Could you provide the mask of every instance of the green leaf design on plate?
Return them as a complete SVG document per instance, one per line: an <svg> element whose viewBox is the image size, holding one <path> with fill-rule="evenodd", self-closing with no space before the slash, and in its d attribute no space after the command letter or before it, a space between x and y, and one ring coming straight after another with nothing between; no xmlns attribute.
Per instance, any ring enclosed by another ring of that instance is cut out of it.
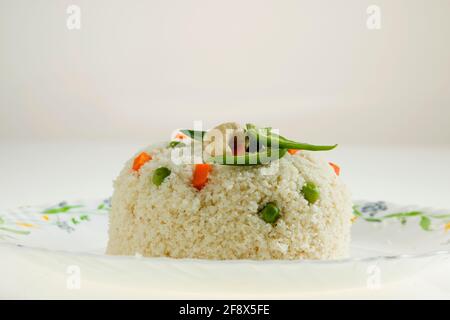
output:
<svg viewBox="0 0 450 320"><path fill-rule="evenodd" d="M427 214L421 211L414 211L393 213L382 216L376 218L368 217L364 216L362 212L358 210L358 206L354 204L353 209L353 214L358 217L368 222L381 222L385 220L392 219L396 219L403 225L407 224L407 219L411 217L420 217L420 221L419 224L422 229L426 231L432 231L431 225L432 223L432 219L450 219L450 214Z"/></svg>
<svg viewBox="0 0 450 320"><path fill-rule="evenodd" d="M47 209L43 211L43 213L48 214L54 214L63 213L67 212L72 209L84 207L81 205L75 205L69 206L71 205L66 205L66 206L54 208Z"/></svg>
<svg viewBox="0 0 450 320"><path fill-rule="evenodd" d="M371 222L382 222L382 220L377 218L365 217L364 216L357 208L356 204L354 207L353 205L353 213L354 215L363 219L366 221Z"/></svg>
<svg viewBox="0 0 450 320"><path fill-rule="evenodd" d="M358 210L356 205L354 205L353 208L353 213L355 216L362 217L362 213Z"/></svg>
<svg viewBox="0 0 450 320"><path fill-rule="evenodd" d="M433 214L431 215L428 216L435 219L450 219L450 214Z"/></svg>
<svg viewBox="0 0 450 320"><path fill-rule="evenodd" d="M4 220L1 216L0 218L0 224L4 224L5 221Z"/></svg>
<svg viewBox="0 0 450 320"><path fill-rule="evenodd" d="M99 210L104 209L105 208L105 204L103 203L102 203L96 208Z"/></svg>
<svg viewBox="0 0 450 320"><path fill-rule="evenodd" d="M17 234L26 235L30 234L30 231L17 230L4 227L0 227L0 230L9 232Z"/></svg>
<svg viewBox="0 0 450 320"><path fill-rule="evenodd" d="M424 216L422 216L420 221L420 225L423 230L427 231L431 231L431 221L428 217Z"/></svg>
<svg viewBox="0 0 450 320"><path fill-rule="evenodd" d="M382 219L374 218L368 218L364 217L363 219L366 221L371 222L382 222Z"/></svg>
<svg viewBox="0 0 450 320"><path fill-rule="evenodd" d="M412 211L410 212L404 212L389 214L382 217L382 219L395 218L409 217L418 216L422 215L423 213L419 211Z"/></svg>

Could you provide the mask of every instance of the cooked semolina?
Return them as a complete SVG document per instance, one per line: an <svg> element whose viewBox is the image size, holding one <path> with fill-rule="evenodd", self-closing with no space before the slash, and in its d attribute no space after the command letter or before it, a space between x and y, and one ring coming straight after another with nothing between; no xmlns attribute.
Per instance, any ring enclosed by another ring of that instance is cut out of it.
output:
<svg viewBox="0 0 450 320"><path fill-rule="evenodd" d="M205 184L200 189L193 186L194 164L174 164L171 159L171 149L162 145L147 148L142 151L151 156L151 160L141 164L138 171L131 169L136 165L135 158L129 160L115 181L110 217L107 253L113 255L131 255L140 254L150 257L193 258L204 259L337 259L347 257L349 252L352 204L348 190L330 165L315 153L303 150L283 157L266 165L242 166L212 165ZM279 210L270 222L265 222L262 211L268 203L275 205ZM158 176L159 185L152 182L155 178L155 170L163 167L167 169ZM315 187L309 190L304 187L308 185Z"/></svg>

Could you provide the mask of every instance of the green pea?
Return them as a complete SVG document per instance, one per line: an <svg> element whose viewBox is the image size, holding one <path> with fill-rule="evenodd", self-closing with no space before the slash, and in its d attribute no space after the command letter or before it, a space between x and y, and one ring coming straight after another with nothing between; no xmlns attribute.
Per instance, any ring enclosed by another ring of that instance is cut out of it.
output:
<svg viewBox="0 0 450 320"><path fill-rule="evenodd" d="M165 167L161 167L157 169L156 169L153 174L152 181L154 185L159 186L162 184L166 177L167 177L171 174L171 170Z"/></svg>
<svg viewBox="0 0 450 320"><path fill-rule="evenodd" d="M307 200L309 204L313 204L319 199L320 193L316 185L312 182L307 182L303 187L301 191L301 192L306 200Z"/></svg>
<svg viewBox="0 0 450 320"><path fill-rule="evenodd" d="M260 211L261 217L265 222L270 223L275 223L280 217L280 210L276 205L276 204L272 202L268 202L265 207Z"/></svg>
<svg viewBox="0 0 450 320"><path fill-rule="evenodd" d="M182 147L186 145L183 142L179 141L171 141L168 145L169 148Z"/></svg>

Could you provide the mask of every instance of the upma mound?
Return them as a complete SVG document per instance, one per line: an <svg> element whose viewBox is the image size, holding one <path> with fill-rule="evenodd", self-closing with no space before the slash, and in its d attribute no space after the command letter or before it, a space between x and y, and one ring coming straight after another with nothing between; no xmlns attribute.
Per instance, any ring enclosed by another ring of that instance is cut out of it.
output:
<svg viewBox="0 0 450 320"><path fill-rule="evenodd" d="M206 169L194 164L176 164L170 159L174 145L165 144L160 146L147 148L128 161L114 184L107 253L114 255L140 255L152 257L219 259L335 259L347 257L349 250L352 204L349 193L331 165L310 151L289 152L267 164L238 166L217 164L204 165Z"/></svg>

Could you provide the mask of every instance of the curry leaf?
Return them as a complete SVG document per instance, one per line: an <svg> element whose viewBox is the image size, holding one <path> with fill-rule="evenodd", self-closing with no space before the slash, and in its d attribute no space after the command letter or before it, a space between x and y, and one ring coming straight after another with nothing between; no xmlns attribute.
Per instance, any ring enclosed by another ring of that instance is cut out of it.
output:
<svg viewBox="0 0 450 320"><path fill-rule="evenodd" d="M185 134L191 138L197 140L202 141L204 136L206 133L206 131L198 131L185 129L179 131Z"/></svg>

